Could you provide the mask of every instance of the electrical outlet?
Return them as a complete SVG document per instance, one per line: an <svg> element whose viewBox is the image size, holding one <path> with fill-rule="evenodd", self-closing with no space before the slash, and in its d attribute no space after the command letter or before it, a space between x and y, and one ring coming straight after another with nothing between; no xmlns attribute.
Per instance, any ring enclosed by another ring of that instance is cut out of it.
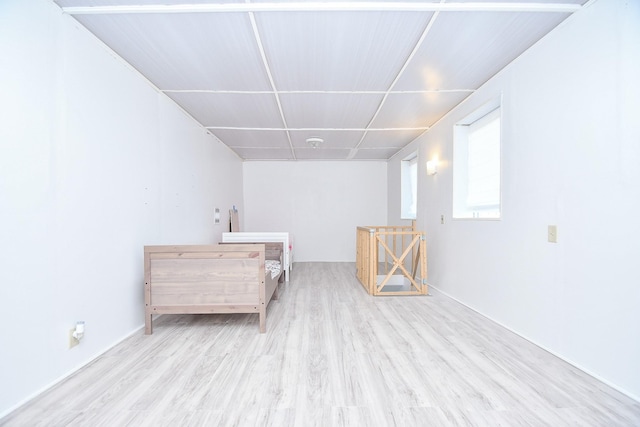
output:
<svg viewBox="0 0 640 427"><path fill-rule="evenodd" d="M555 243L557 243L557 226L555 225L549 225L548 228L548 242Z"/></svg>
<svg viewBox="0 0 640 427"><path fill-rule="evenodd" d="M75 331L75 328L74 328L70 330L69 331L69 349L73 348L74 347L80 343L80 341L76 339L73 335Z"/></svg>
<svg viewBox="0 0 640 427"><path fill-rule="evenodd" d="M441 224L444 224L445 222L444 215L441 215L440 220Z"/></svg>

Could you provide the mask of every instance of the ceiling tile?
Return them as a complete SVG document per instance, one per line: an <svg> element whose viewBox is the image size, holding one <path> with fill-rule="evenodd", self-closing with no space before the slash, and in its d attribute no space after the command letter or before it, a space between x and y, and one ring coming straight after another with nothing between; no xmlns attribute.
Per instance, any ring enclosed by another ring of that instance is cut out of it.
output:
<svg viewBox="0 0 640 427"><path fill-rule="evenodd" d="M410 90L476 89L568 16L562 13L500 13L444 12L439 14L425 40L392 90Z"/></svg>
<svg viewBox="0 0 640 427"><path fill-rule="evenodd" d="M359 143L365 131L349 131L339 130L333 131L329 130L313 131L299 131L291 130L290 134L293 146L296 148L307 148L310 146L306 141L307 138L314 137L318 137L324 140L320 148L354 148Z"/></svg>
<svg viewBox="0 0 640 427"><path fill-rule="evenodd" d="M293 154L290 149L266 149L250 148L236 147L232 149L243 159L246 160L294 160Z"/></svg>
<svg viewBox="0 0 640 427"><path fill-rule="evenodd" d="M165 90L197 89L202 90L272 90L257 46L250 22L246 14L201 14L185 13L181 14L135 14L79 15L77 19L159 88Z"/></svg>
<svg viewBox="0 0 640 427"><path fill-rule="evenodd" d="M290 144L285 130L255 130L218 129L209 131L224 143L234 148L238 147L249 148L273 148L290 149Z"/></svg>
<svg viewBox="0 0 640 427"><path fill-rule="evenodd" d="M284 128L274 95L267 93L254 94L240 93L199 93L171 92L166 94L192 114L194 118L206 127L212 126L219 127L264 128Z"/></svg>
<svg viewBox="0 0 640 427"><path fill-rule="evenodd" d="M434 123L471 93L465 92L431 92L429 93L393 93L389 95L375 120L372 125L373 128L417 128L430 126Z"/></svg>
<svg viewBox="0 0 640 427"><path fill-rule="evenodd" d="M344 160L348 159L351 150L345 149L337 149L319 148L315 149L311 148L296 148L295 151L296 158L299 160Z"/></svg>
<svg viewBox="0 0 640 427"><path fill-rule="evenodd" d="M396 150L405 146L422 134L426 130L391 130L387 131L368 131L359 148L363 149L372 148L395 148Z"/></svg>
<svg viewBox="0 0 640 427"><path fill-rule="evenodd" d="M256 20L277 90L387 90L396 77L429 21L431 13L383 12L344 13L334 12L271 12L267 13L256 13Z"/></svg>
<svg viewBox="0 0 640 427"><path fill-rule="evenodd" d="M285 93L279 95L287 124L290 128L349 128L364 129L370 121L383 98L383 94L321 93Z"/></svg>
<svg viewBox="0 0 640 427"><path fill-rule="evenodd" d="M386 160L392 157L398 150L394 148L387 148L385 149L358 149L358 150L353 158L357 160Z"/></svg>

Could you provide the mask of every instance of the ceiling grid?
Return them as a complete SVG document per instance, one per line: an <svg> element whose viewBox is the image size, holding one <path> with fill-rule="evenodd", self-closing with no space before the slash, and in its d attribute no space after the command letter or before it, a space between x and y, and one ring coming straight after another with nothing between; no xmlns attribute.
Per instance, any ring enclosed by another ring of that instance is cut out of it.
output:
<svg viewBox="0 0 640 427"><path fill-rule="evenodd" d="M419 136L503 68L585 4L586 0L515 0L487 1L464 0L366 1L164 0L158 5L156 0L52 0L113 50L203 126L245 160L387 160ZM305 141L310 137L324 140L315 149Z"/></svg>
<svg viewBox="0 0 640 427"><path fill-rule="evenodd" d="M389 95L389 94L412 59L422 44L433 24L437 18L439 12L435 12L431 17L427 25L419 39L400 70L386 92L380 104L368 124L362 137L354 149L352 149L348 158L351 159L357 155L357 152L367 134L368 130L378 115ZM441 0L441 4L445 1ZM428 127L427 127L424 131L428 130Z"/></svg>
<svg viewBox="0 0 640 427"><path fill-rule="evenodd" d="M258 30L253 12L249 12L249 16L251 21L251 24L258 48L271 86L273 90L273 92L284 127L293 158L293 160L296 160L295 150L291 141L291 136L287 124L286 118L282 109L281 101L270 69L268 60L267 60L261 38Z"/></svg>

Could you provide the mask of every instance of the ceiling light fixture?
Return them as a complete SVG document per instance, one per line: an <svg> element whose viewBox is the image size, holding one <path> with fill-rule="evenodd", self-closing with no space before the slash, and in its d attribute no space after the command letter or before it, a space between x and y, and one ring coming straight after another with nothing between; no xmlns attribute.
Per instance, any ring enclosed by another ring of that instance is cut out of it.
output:
<svg viewBox="0 0 640 427"><path fill-rule="evenodd" d="M317 148L319 144L323 143L325 141L321 138L317 137L309 137L311 138L307 138L306 141L311 147L315 149Z"/></svg>

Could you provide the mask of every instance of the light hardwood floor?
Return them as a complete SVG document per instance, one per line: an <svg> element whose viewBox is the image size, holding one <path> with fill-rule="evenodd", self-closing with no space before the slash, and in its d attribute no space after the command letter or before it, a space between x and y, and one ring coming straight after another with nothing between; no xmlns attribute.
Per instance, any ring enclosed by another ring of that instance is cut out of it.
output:
<svg viewBox="0 0 640 427"><path fill-rule="evenodd" d="M157 320L152 336L136 334L37 399L0 421L5 426L401 426L640 426L640 405L561 360L435 291L431 296L391 297L369 297L355 278L355 266L349 263L297 263L279 301L272 302L268 310L266 334L258 334L258 315L165 315Z"/></svg>

